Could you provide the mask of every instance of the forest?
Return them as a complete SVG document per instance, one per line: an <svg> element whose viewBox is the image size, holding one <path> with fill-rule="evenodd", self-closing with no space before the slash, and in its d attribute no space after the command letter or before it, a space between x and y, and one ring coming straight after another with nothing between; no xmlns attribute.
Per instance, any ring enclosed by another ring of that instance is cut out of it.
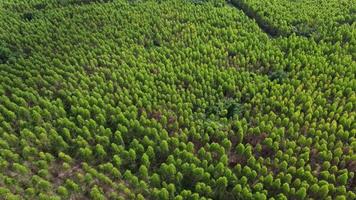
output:
<svg viewBox="0 0 356 200"><path fill-rule="evenodd" d="M356 78L356 0L0 0L0 200L76 200L82 199L105 200L303 200L356 200Z"/></svg>

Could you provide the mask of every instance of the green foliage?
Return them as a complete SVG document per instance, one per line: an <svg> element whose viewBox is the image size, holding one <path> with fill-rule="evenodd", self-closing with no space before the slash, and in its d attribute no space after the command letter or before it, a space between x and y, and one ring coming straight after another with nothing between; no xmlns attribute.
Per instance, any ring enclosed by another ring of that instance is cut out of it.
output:
<svg viewBox="0 0 356 200"><path fill-rule="evenodd" d="M278 70L273 72L269 75L270 80L275 81L273 80L277 80L278 83L282 83L285 78L287 78L287 73L282 70Z"/></svg>
<svg viewBox="0 0 356 200"><path fill-rule="evenodd" d="M351 19L353 14L350 10L355 2L352 0L346 0L341 3L335 0L309 1L296 1L280 0L272 2L265 0L258 1L256 0L244 0L240 1L236 0L231 0L231 3L239 7L251 16L255 18L258 23L273 36L288 36L292 34L305 37L311 37L318 40L327 40L335 42L347 42L345 37L349 37L346 33L353 29L354 23L343 19Z"/></svg>
<svg viewBox="0 0 356 200"><path fill-rule="evenodd" d="M306 195L306 189L303 187L300 188L300 189L296 191L296 198L299 199L305 199Z"/></svg>
<svg viewBox="0 0 356 200"><path fill-rule="evenodd" d="M31 12L27 12L23 14L22 18L25 20L29 21L33 20L34 16L35 15Z"/></svg>
<svg viewBox="0 0 356 200"><path fill-rule="evenodd" d="M91 199L96 200L103 200L107 199L105 197L99 189L98 186L95 185L92 189L91 188L90 195Z"/></svg>
<svg viewBox="0 0 356 200"><path fill-rule="evenodd" d="M337 180L340 185L346 185L346 184L348 180L348 174L347 173L343 173L343 174L337 177Z"/></svg>
<svg viewBox="0 0 356 200"><path fill-rule="evenodd" d="M0 199L262 199L356 199L355 176L356 163L355 118L355 43L354 2L350 0L292 1L241 0L237 1L211 0L114 0L1 0L0 8Z"/></svg>
<svg viewBox="0 0 356 200"><path fill-rule="evenodd" d="M209 116L211 115L218 116L222 117L231 118L236 115L240 115L241 114L243 110L241 104L237 102L233 99L226 99L226 100L219 102L216 105L210 106L207 108L206 115Z"/></svg>
<svg viewBox="0 0 356 200"><path fill-rule="evenodd" d="M1 45L0 46L0 64L2 64L6 63L9 59L11 55L11 53L10 49L7 48Z"/></svg>

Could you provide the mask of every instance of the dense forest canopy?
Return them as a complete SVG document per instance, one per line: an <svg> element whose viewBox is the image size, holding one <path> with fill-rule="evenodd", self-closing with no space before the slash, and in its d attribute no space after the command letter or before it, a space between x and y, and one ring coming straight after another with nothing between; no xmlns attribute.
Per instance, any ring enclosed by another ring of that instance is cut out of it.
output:
<svg viewBox="0 0 356 200"><path fill-rule="evenodd" d="M54 199L160 199L164 200L231 199L338 199L356 199L356 122L355 118L356 93L356 43L356 0L272 0L27 0L1 0L0 5L0 199Z"/></svg>

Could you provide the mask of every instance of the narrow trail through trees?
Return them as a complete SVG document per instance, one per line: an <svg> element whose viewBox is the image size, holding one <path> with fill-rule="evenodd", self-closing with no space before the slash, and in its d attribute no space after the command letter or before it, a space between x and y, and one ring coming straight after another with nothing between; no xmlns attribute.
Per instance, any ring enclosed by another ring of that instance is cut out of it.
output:
<svg viewBox="0 0 356 200"><path fill-rule="evenodd" d="M254 20L261 29L264 32L273 38L280 37L284 37L290 35L287 33L282 31L275 27L271 27L273 26L267 22L260 16L255 12L249 8L249 6L242 2L237 0L228 0L227 3L228 5L240 10L247 16L251 19Z"/></svg>

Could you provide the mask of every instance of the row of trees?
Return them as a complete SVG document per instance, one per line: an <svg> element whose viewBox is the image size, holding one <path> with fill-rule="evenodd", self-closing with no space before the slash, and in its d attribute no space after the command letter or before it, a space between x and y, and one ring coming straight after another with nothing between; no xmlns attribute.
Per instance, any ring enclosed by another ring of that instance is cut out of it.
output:
<svg viewBox="0 0 356 200"><path fill-rule="evenodd" d="M204 3L189 1L143 1L134 3L120 0L107 3L62 6L51 1L14 2L9 6L10 0L0 3L0 40L3 48L0 67L0 196L9 199L232 199L356 199L355 173L356 165L355 116L354 63L348 49L339 44L333 44L293 35L275 40L263 33L253 20L231 7L218 5L220 1ZM37 2L55 6L37 10L32 20L23 20L22 8L34 9Z"/></svg>

